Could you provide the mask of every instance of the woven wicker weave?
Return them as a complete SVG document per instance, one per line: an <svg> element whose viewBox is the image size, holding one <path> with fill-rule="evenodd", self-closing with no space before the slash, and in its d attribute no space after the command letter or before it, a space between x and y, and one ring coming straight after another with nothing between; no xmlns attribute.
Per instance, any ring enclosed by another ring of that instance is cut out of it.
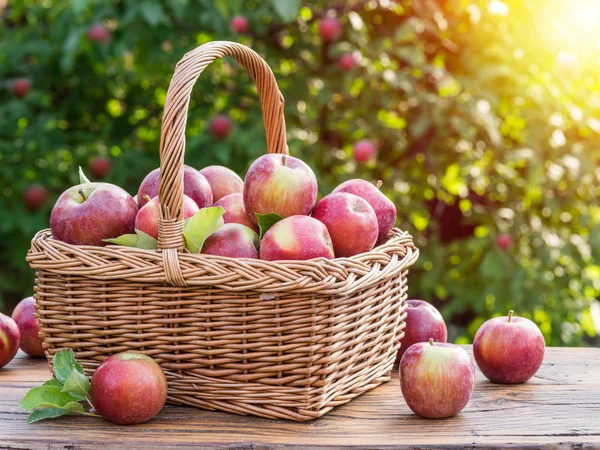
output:
<svg viewBox="0 0 600 450"><path fill-rule="evenodd" d="M187 53L177 66L167 96L162 128L160 197L163 208L159 231L159 250L153 251L111 245L106 247L74 246L53 239L49 229L35 235L27 260L37 272L35 292L38 317L48 360L61 348L72 348L88 374L109 355L132 349L152 356L164 368L169 384L168 401L202 408L274 418L306 420L315 418L389 379L404 325L408 267L419 257L409 234L393 229L387 242L372 251L349 258L273 262L192 254L183 250L182 231L183 165L186 119L190 93L197 78L210 62L229 54L247 69L257 86L261 102L269 152L287 153L282 97L270 68L255 52L237 43L212 42Z"/></svg>

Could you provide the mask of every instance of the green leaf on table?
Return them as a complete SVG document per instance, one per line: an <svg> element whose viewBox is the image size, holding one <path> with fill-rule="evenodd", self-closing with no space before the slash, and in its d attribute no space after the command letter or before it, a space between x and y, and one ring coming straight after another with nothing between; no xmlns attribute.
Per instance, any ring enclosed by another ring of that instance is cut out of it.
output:
<svg viewBox="0 0 600 450"><path fill-rule="evenodd" d="M49 408L45 407L34 410L29 416L27 421L29 424L45 419L55 418L72 413L77 412L84 412L83 406L79 403L72 402L67 404L61 408Z"/></svg>
<svg viewBox="0 0 600 450"><path fill-rule="evenodd" d="M63 383L68 379L72 371L76 370L83 374L84 372L82 367L75 359L74 353L72 349L63 349L54 355L53 361L54 367L54 374L57 380Z"/></svg>
<svg viewBox="0 0 600 450"><path fill-rule="evenodd" d="M278 222L283 219L279 214L273 213L262 214L256 213L255 215L257 218L260 231L260 239L262 239L264 235L272 226Z"/></svg>
<svg viewBox="0 0 600 450"><path fill-rule="evenodd" d="M40 386L30 390L21 400L19 404L22 409L29 410L36 409L41 407L56 408L61 408L68 404L76 401L76 399L68 393L62 392L62 388L54 387Z"/></svg>
<svg viewBox="0 0 600 450"><path fill-rule="evenodd" d="M272 4L275 10L279 16L284 22L288 22L292 20L297 16L300 9L300 0L272 0Z"/></svg>
<svg viewBox="0 0 600 450"><path fill-rule="evenodd" d="M185 226L183 234L186 248L193 253L200 253L205 240L224 224L223 216L225 212L224 208L218 206L216 207L209 207L200 209L196 214L185 221Z"/></svg>
<svg viewBox="0 0 600 450"><path fill-rule="evenodd" d="M57 379L56 378L52 378L44 383L42 386L43 387L55 387L61 389L63 388L63 383Z"/></svg>
<svg viewBox="0 0 600 450"><path fill-rule="evenodd" d="M80 165L79 168L79 176L80 184L84 184L91 183L91 181L87 178L82 169Z"/></svg>
<svg viewBox="0 0 600 450"><path fill-rule="evenodd" d="M75 394L75 395L84 397L88 395L90 386L90 382L88 378L77 370L73 370L70 375L65 382L61 392L66 392L70 394Z"/></svg>
<svg viewBox="0 0 600 450"><path fill-rule="evenodd" d="M119 245L150 250L154 250L158 248L157 241L156 239L142 231L135 228L135 234L125 234L115 238L106 239L103 241Z"/></svg>

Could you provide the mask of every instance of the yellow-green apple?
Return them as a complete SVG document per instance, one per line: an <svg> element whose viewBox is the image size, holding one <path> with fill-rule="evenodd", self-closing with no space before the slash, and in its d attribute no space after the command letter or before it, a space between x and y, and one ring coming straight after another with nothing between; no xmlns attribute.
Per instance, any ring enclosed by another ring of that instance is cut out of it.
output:
<svg viewBox="0 0 600 450"><path fill-rule="evenodd" d="M374 159L376 155L377 151L374 143L369 140L361 140L356 143L353 149L353 155L356 161L360 163L365 163L370 161Z"/></svg>
<svg viewBox="0 0 600 450"><path fill-rule="evenodd" d="M70 244L82 245L105 246L104 239L115 238L121 235L133 232L135 219L138 209L137 205L131 196L123 189L115 185L107 183L86 183L69 188L59 197L54 206L50 218L50 226L54 238Z"/></svg>
<svg viewBox="0 0 600 450"><path fill-rule="evenodd" d="M462 347L448 343L435 343L432 338L428 342L415 344L408 348L400 362L400 383L403 396L410 409L419 416L432 419L439 419L456 415L466 406L473 392L475 384L475 370L474 365L468 354Z"/></svg>
<svg viewBox="0 0 600 450"><path fill-rule="evenodd" d="M31 87L31 83L28 79L24 78L19 78L14 81L12 85L12 89L15 96L22 98L26 96L29 92Z"/></svg>
<svg viewBox="0 0 600 450"><path fill-rule="evenodd" d="M38 210L42 208L46 202L48 198L48 194L46 189L44 186L37 184L33 184L26 188L23 194L23 200L25 204L28 209L34 211Z"/></svg>
<svg viewBox="0 0 600 450"><path fill-rule="evenodd" d="M19 329L20 335L20 349L30 356L37 357L43 357L45 353L43 346L43 341L39 334L39 329L38 322L35 316L35 301L33 297L27 297L19 302L13 311L12 318L16 323Z"/></svg>
<svg viewBox="0 0 600 450"><path fill-rule="evenodd" d="M296 215L282 219L271 227L264 235L260 247L260 258L264 260L307 260L321 257L329 259L334 258L334 253L331 238L325 224L314 218L301 215Z"/></svg>
<svg viewBox="0 0 600 450"><path fill-rule="evenodd" d="M213 196L210 184L207 179L191 166L184 165L184 194L191 198L197 204L199 208L207 207L213 205ZM149 173L144 179L139 187L137 195L138 201L140 207L144 206L148 200L143 196L148 196L151 200L158 195L160 178L160 169L158 168Z"/></svg>
<svg viewBox="0 0 600 450"><path fill-rule="evenodd" d="M211 119L209 126L210 131L213 136L218 139L223 139L227 137L230 133L232 129L232 123L230 119L226 116L221 114L217 114Z"/></svg>
<svg viewBox="0 0 600 450"><path fill-rule="evenodd" d="M18 326L14 320L10 317L0 313L0 368L2 368L12 360L16 354L19 348L20 338L20 332Z"/></svg>
<svg viewBox="0 0 600 450"><path fill-rule="evenodd" d="M111 161L107 158L102 156L97 156L92 159L89 165L90 170L93 176L97 178L103 178L107 175L110 170L112 165Z"/></svg>
<svg viewBox="0 0 600 450"><path fill-rule="evenodd" d="M213 194L213 201L215 203L225 196L234 193L242 193L243 189L243 180L232 170L226 167L217 165L214 165L203 168L198 172L205 177L209 183Z"/></svg>
<svg viewBox="0 0 600 450"><path fill-rule="evenodd" d="M258 234L246 226L236 223L227 223L222 226L209 237L204 242L201 253L206 254L236 258L253 258L257 259L259 257L258 250L259 238Z"/></svg>
<svg viewBox="0 0 600 450"><path fill-rule="evenodd" d="M405 334L401 341L401 347L397 354L397 361L399 361L407 349L415 343L426 342L431 338L437 342L447 342L447 328L444 319L438 310L432 305L424 301L415 299L412 299L407 301Z"/></svg>
<svg viewBox="0 0 600 450"><path fill-rule="evenodd" d="M148 196L145 196L145 205L140 208L135 219L135 229L140 230L156 239L158 238L158 226L160 215L160 208L159 197L157 196L152 199L148 199ZM192 216L199 211L199 207L191 198L184 194L183 199L183 212L184 220Z"/></svg>
<svg viewBox="0 0 600 450"><path fill-rule="evenodd" d="M507 316L493 318L483 323L478 330L473 340L473 351L476 362L482 373L490 380L497 383L508 384L523 383L535 375L543 361L545 350L545 344L543 335L537 325L527 318L513 316L512 309Z"/></svg>
<svg viewBox="0 0 600 450"><path fill-rule="evenodd" d="M256 213L261 214L275 213L283 217L298 215L308 215L312 210L316 202L318 189L316 176L307 164L294 157L278 154L267 154L258 158L249 168L246 175L243 192L245 208L252 222L257 223Z"/></svg>
<svg viewBox="0 0 600 450"><path fill-rule="evenodd" d="M109 421L119 424L128 425L142 423L152 419L161 409L166 401L167 391L167 380L160 366L150 357L139 353L129 352L123 352L109 357L100 364L93 375L90 384L90 399L96 411Z"/></svg>
<svg viewBox="0 0 600 450"><path fill-rule="evenodd" d="M341 184L332 191L335 192L347 192L358 196L366 200L374 210L377 217L379 230L379 238L386 236L394 225L396 220L396 208L390 199L389 199L374 185L362 179L351 179Z"/></svg>
<svg viewBox="0 0 600 450"><path fill-rule="evenodd" d="M257 232L260 230L256 223L251 222L247 213L244 207L243 196L241 193L233 193L223 197L214 204L214 206L220 206L225 209L225 213L223 216L224 223L238 223L246 226Z"/></svg>
<svg viewBox="0 0 600 450"><path fill-rule="evenodd" d="M378 227L377 218L373 209L366 200L353 194L342 192L330 194L322 198L316 205L312 213L312 217L324 223L330 235L336 257L348 257L371 250L378 239Z"/></svg>
<svg viewBox="0 0 600 450"><path fill-rule="evenodd" d="M337 19L331 18L326 18L321 21L318 28L320 36L327 42L332 42L337 40L340 36L342 31L342 27L340 23Z"/></svg>

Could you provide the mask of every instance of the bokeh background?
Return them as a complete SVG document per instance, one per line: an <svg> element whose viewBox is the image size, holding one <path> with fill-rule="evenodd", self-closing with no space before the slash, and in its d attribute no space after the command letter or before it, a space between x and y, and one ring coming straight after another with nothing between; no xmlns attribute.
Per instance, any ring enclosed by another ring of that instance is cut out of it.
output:
<svg viewBox="0 0 600 450"><path fill-rule="evenodd" d="M53 203L63 190L77 182L77 167L82 166L90 178L118 184L134 194L142 178L158 165L161 114L173 67L185 52L213 39L232 40L251 46L270 63L286 100L286 115L290 153L305 160L317 172L322 195L347 178L383 179L383 189L398 206L398 226L414 235L422 256L410 276L410 295L433 302L449 322L450 339L468 343L483 320L511 309L536 321L550 345L597 345L600 323L600 208L598 204L600 149L600 3L594 0L354 0L334 1L266 0L0 0L0 310L9 314L17 300L31 294L34 274L23 260L35 232L46 227ZM266 150L257 92L248 75L231 59L212 64L195 86L188 120L186 163L198 168L213 164L227 165L243 176L249 164ZM372 140L379 152L368 164L355 161L352 148L361 139ZM228 116L233 127L226 139L210 133L210 120L219 113ZM318 26L326 18L334 18L342 26L339 38L330 43L321 37ZM229 24L236 15L248 19L247 31L235 32Z"/></svg>

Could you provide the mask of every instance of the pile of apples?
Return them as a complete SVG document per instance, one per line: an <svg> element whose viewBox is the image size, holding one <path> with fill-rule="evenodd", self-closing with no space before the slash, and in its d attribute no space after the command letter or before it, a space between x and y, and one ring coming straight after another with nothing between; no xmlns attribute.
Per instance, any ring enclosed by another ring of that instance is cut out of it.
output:
<svg viewBox="0 0 600 450"><path fill-rule="evenodd" d="M375 185L361 179L353 179L343 183L317 202L318 186L316 176L309 166L297 158L279 154L267 154L258 158L249 168L244 181L233 170L220 166L209 166L199 171L189 166L184 166L184 179L183 215L185 219L191 218L205 208L221 207L223 224L200 245L200 253L237 258L259 258L265 260L306 260L317 258L348 257L372 250L379 240L386 237L396 221L396 207ZM103 246L120 236L139 231L154 239L158 239L160 169L155 169L144 178L134 198L120 187L107 183L84 183L70 188L59 197L51 213L50 226L54 239L77 245Z"/></svg>

